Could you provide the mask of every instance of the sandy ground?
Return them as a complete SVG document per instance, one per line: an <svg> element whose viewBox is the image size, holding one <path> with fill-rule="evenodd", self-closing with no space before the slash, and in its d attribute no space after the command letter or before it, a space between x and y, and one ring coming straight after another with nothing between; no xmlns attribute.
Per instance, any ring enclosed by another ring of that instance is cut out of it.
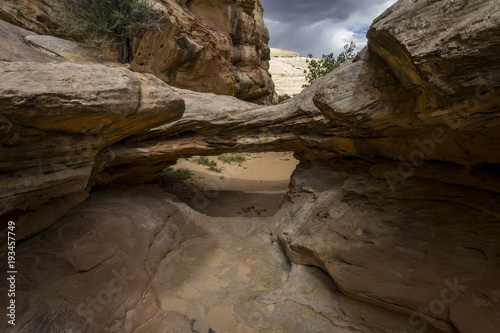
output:
<svg viewBox="0 0 500 333"><path fill-rule="evenodd" d="M220 173L208 170L207 166L199 165L191 160L182 159L173 167L174 169L185 168L193 171L194 177L187 182L189 186L180 193L175 193L179 198L198 211L207 215L220 217L239 216L245 217L266 216L272 216L279 207L287 190L291 174L298 163L291 152L283 153L260 153L246 154L247 160L239 164L227 164L222 162L215 157L208 157L212 160L217 162L217 167L222 168Z"/></svg>

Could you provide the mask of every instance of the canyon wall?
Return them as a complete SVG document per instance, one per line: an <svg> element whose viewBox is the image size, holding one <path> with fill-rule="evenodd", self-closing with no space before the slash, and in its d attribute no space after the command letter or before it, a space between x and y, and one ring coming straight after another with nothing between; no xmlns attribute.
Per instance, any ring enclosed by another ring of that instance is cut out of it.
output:
<svg viewBox="0 0 500 333"><path fill-rule="evenodd" d="M365 332L495 332L500 325L499 240L500 164L500 12L496 2L481 0L459 1L400 0L375 20L368 32L368 46L354 58L284 104L266 107L233 98L170 87L153 75L133 72L106 58L102 53L83 50L73 43L49 36L42 36L1 22L0 74L1 186L2 219L17 221L21 237L41 231L83 201L93 186L109 186L110 192L93 194L70 215L19 246L18 262L25 263L23 278L23 327L32 328L43 318L53 318L43 326L53 329L82 327L120 331L160 331L176 318L187 329L211 332L215 321L206 310L182 304L182 310L170 312L162 298L173 273L165 268L182 264L182 254L201 246L198 232L209 232L196 222L205 217L171 203L172 198L154 199L162 195L132 184L150 180L164 167L183 157L241 151L295 151L301 163L292 177L286 202L277 214L256 229L258 244L273 244L271 271L292 284L297 267L314 266L325 272L333 284L327 289L347 299L341 306L328 301L326 307L311 300L303 303L289 293L293 284L281 291L278 281L266 290L252 283L255 293L234 299L229 289L213 298L223 312L230 311L220 304L238 304L229 312L241 331L252 327L259 331L280 327L274 318L290 318L282 313L310 313L341 332L353 329ZM138 282L121 289L108 305L122 297L131 301L122 307L105 307L90 320L79 306L102 291L102 285L124 267ZM254 299L262 320L252 321L242 314L253 312L245 304ZM304 317L289 324L300 333ZM121 207L142 207L120 216ZM217 256L209 260L211 267L219 267ZM241 226L233 222L243 245ZM69 281L78 288L58 288ZM330 332L332 327L323 325L318 331ZM342 313L341 308L364 310ZM117 232L126 216L133 216ZM199 295L186 284L189 295ZM91 208L116 204L118 208ZM44 286L56 276L58 283ZM290 311L299 303L306 307ZM79 243L100 245L77 247ZM111 190L127 183L123 190ZM115 202L122 196L126 204ZM127 266L112 266L119 261Z"/></svg>
<svg viewBox="0 0 500 333"><path fill-rule="evenodd" d="M203 92L235 96L242 99L262 104L270 104L274 89L273 83L268 72L269 67L270 51L268 46L269 34L263 20L263 8L258 0L206 1L201 0L191 1L166 0L157 2L154 7L163 17L161 31L155 28L137 34L133 40L133 47L134 58L130 65L135 71L151 73L172 86ZM45 34L66 37L65 32L58 29L58 25L50 14L52 0L1 2L0 7L0 19L40 34ZM107 53L116 58L116 51L108 48Z"/></svg>

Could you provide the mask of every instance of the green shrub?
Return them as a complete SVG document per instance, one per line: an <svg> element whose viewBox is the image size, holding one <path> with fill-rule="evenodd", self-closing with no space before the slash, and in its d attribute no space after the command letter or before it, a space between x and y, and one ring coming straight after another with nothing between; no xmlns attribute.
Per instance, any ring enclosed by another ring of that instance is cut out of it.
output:
<svg viewBox="0 0 500 333"><path fill-rule="evenodd" d="M232 164L230 163L241 163L247 160L246 154L242 153L225 153L217 157L224 163Z"/></svg>
<svg viewBox="0 0 500 333"><path fill-rule="evenodd" d="M279 104L291 98L292 97L287 94L283 94L285 95L279 95L278 98L278 102L277 100L276 104Z"/></svg>
<svg viewBox="0 0 500 333"><path fill-rule="evenodd" d="M200 165L207 166L210 171L214 171L220 173L222 169L218 168L217 167L217 162L209 159L208 157L200 156L197 157L193 157L193 162L194 162Z"/></svg>
<svg viewBox="0 0 500 333"><path fill-rule="evenodd" d="M153 10L154 1L145 0L56 0L51 14L60 25L63 31L81 38L84 45L98 48L113 45L119 45L119 50L118 61L122 63L127 63L133 61L133 55L131 47L131 40L134 34L143 29L147 29L155 26L159 29L162 18L162 15L157 13Z"/></svg>
<svg viewBox="0 0 500 333"><path fill-rule="evenodd" d="M218 173L221 173L222 169L217 167L217 162L210 160L207 165L209 170L212 171L214 171Z"/></svg>
<svg viewBox="0 0 500 333"><path fill-rule="evenodd" d="M188 185L186 181L192 178L194 174L190 170L182 168L178 169L175 169L171 167L166 167L168 168L163 169L163 172L148 183L157 184L165 188L169 188L170 189L178 187L183 187Z"/></svg>
<svg viewBox="0 0 500 333"><path fill-rule="evenodd" d="M216 162L215 165L211 165L209 166L209 170L212 171L219 173L221 173L222 169L217 167L217 166Z"/></svg>
<svg viewBox="0 0 500 333"><path fill-rule="evenodd" d="M319 78L329 73L340 66L342 64L355 57L357 53L353 53L356 46L354 42L349 43L344 46L344 52L340 53L335 59L333 52L327 55L323 54L321 59L317 60L312 58L312 54L307 55L311 58L306 60L308 64L308 69L303 72L307 74L306 79L308 83L307 85L303 85L303 88L306 88Z"/></svg>
<svg viewBox="0 0 500 333"><path fill-rule="evenodd" d="M166 167L168 168L163 169L163 174L172 178L172 180L177 181L182 181L190 179L193 177L193 173L188 169L183 168L177 169L175 169L171 167Z"/></svg>
<svg viewBox="0 0 500 333"><path fill-rule="evenodd" d="M193 157L193 161L200 165L209 166L207 165L211 162L210 161L208 157L201 156L197 156L199 157Z"/></svg>

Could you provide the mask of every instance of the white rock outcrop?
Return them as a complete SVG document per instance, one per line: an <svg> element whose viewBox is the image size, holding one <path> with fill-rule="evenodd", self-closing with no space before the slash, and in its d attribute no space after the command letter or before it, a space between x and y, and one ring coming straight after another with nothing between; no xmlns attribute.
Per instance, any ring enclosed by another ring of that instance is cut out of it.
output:
<svg viewBox="0 0 500 333"><path fill-rule="evenodd" d="M276 48L271 48L271 58L269 71L275 84L275 94L279 96L286 94L292 96L299 94L303 89L303 85L307 84L306 77L306 73L308 66L306 60L308 59L295 52Z"/></svg>

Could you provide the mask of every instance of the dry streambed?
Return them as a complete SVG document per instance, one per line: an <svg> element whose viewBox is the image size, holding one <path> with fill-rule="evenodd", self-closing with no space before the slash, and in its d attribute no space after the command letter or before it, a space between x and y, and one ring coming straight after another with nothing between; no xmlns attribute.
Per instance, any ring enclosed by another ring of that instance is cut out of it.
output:
<svg viewBox="0 0 500 333"><path fill-rule="evenodd" d="M245 161L229 163L225 163L216 157L209 157L208 159L217 163L218 172L209 170L206 166L197 163L195 159L182 159L173 167L177 169L189 169L194 176L181 188L167 189L194 209L209 216L222 217L239 216L244 217L271 216L275 214L282 202L288 187L291 174L298 163L291 152L283 153L258 153L244 154Z"/></svg>

